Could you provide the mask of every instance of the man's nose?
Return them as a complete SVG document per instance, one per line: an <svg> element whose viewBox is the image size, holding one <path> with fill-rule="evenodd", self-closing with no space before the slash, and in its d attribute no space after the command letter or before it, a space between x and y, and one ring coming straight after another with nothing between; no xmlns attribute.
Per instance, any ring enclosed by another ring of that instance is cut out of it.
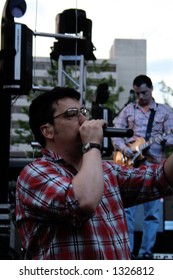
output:
<svg viewBox="0 0 173 280"><path fill-rule="evenodd" d="M79 113L78 117L79 121L80 126L84 121L88 120L87 117L80 112Z"/></svg>

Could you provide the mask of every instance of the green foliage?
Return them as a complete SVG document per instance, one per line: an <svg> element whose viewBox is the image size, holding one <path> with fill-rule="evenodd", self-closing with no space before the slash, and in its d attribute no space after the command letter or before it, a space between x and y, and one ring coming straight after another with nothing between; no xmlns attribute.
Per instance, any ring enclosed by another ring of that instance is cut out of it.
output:
<svg viewBox="0 0 173 280"><path fill-rule="evenodd" d="M168 105L170 106L170 104L169 100L170 96L173 96L173 89L166 85L164 81L162 81L158 83L161 85L161 92L163 92L164 96L163 95L164 99L164 102ZM171 154L173 153L173 147L165 147L165 150L166 158Z"/></svg>
<svg viewBox="0 0 173 280"><path fill-rule="evenodd" d="M172 154L173 152L173 147L165 147L165 152L166 158Z"/></svg>
<svg viewBox="0 0 173 280"><path fill-rule="evenodd" d="M170 96L173 96L173 89L166 85L164 81L159 82L160 86L161 84L161 89L160 89L163 94L164 102L169 105L170 105L170 101L169 100Z"/></svg>
<svg viewBox="0 0 173 280"><path fill-rule="evenodd" d="M115 113L121 109L116 105L116 104L119 98L120 93L124 91L124 88L123 87L119 87L117 91L113 94L112 93L109 97L109 101L108 99L107 103L105 103L105 107L109 108L113 113L113 117L117 114Z"/></svg>
<svg viewBox="0 0 173 280"><path fill-rule="evenodd" d="M103 60L100 64L100 66L97 62L96 64L96 61L92 61L93 65L93 66L89 68L88 72L91 73L95 72L96 73L100 73L101 71L105 72L110 70L110 66L107 60Z"/></svg>

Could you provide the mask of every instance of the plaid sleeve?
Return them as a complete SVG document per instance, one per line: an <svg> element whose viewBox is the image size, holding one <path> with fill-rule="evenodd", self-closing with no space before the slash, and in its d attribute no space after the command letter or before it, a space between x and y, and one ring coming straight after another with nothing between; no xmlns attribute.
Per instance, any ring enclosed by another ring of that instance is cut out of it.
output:
<svg viewBox="0 0 173 280"><path fill-rule="evenodd" d="M161 198L161 197L173 194L173 188L171 187L166 179L164 172L164 161L160 164L154 164L150 166L141 166L138 168L129 168L125 166L121 166L119 165L113 164L114 168L115 176L111 176L111 181L112 185L119 187L124 207L129 207L138 204L157 199ZM110 165L108 169L111 169Z"/></svg>
<svg viewBox="0 0 173 280"><path fill-rule="evenodd" d="M56 169L51 166L45 165L38 166L34 164L29 164L31 165L25 168L20 175L17 182L17 186L16 190L18 198L18 203L22 204L23 209L26 216L31 218L43 220L65 220L69 219L75 223L80 219L79 214L80 213L79 204L75 197L73 189L73 185L71 183L71 178L69 178L63 174L58 173Z"/></svg>

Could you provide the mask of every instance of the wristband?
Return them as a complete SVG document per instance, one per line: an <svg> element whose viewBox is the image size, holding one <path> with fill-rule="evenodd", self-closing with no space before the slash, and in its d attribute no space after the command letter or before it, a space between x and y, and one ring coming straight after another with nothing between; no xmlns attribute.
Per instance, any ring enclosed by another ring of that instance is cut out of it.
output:
<svg viewBox="0 0 173 280"><path fill-rule="evenodd" d="M85 153L89 151L90 149L95 148L96 148L100 150L100 152L102 152L102 148L100 144L94 143L86 143L88 144L84 144L82 150L83 153Z"/></svg>

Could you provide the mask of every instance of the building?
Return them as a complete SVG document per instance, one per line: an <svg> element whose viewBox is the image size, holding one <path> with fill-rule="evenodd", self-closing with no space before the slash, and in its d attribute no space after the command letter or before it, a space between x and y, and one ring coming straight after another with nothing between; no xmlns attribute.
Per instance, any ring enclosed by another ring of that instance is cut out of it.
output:
<svg viewBox="0 0 173 280"><path fill-rule="evenodd" d="M139 75L140 74L146 74L147 68L147 51L146 40L138 39L140 40L134 39L115 39L110 51L110 60L115 62L114 63L116 64L117 74L117 86L123 86L124 90L120 96L119 105L120 109L127 101L127 98L129 94L129 92L132 87L132 82L135 76Z"/></svg>

